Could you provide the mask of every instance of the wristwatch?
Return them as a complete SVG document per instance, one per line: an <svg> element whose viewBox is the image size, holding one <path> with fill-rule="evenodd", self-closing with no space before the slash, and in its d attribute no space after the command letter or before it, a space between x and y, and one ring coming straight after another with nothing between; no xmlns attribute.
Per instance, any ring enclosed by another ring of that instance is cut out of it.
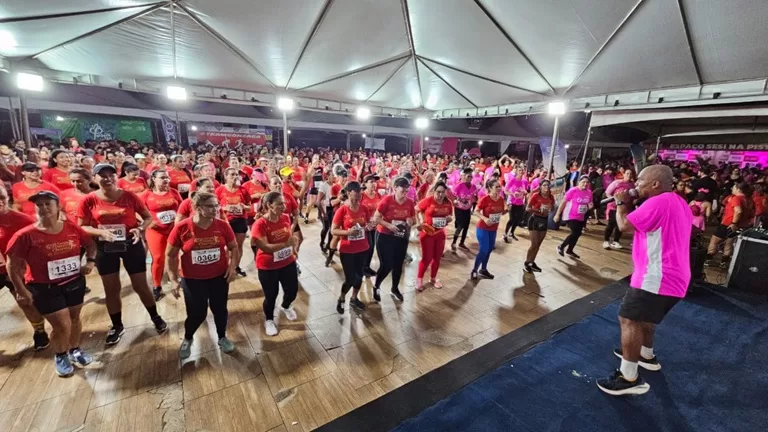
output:
<svg viewBox="0 0 768 432"><path fill-rule="evenodd" d="M615 204L618 206L619 206L626 204L624 202L619 200L615 200Z"/></svg>

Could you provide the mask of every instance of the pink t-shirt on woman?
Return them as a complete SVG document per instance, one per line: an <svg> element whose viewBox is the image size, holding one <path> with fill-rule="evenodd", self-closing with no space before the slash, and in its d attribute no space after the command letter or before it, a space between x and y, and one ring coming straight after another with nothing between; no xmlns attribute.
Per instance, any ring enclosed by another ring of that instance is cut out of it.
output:
<svg viewBox="0 0 768 432"><path fill-rule="evenodd" d="M468 186L462 182L453 187L453 192L457 200L456 208L460 209L465 210L471 209L473 202L477 196L478 189L475 185L471 184Z"/></svg>
<svg viewBox="0 0 768 432"><path fill-rule="evenodd" d="M605 192L607 196L612 196L619 192L624 192L634 188L635 186L633 182L631 182L620 180L614 180L608 187ZM613 201L608 203L606 209L607 211L616 210L617 205ZM634 199L630 199L629 205L631 205Z"/></svg>
<svg viewBox="0 0 768 432"><path fill-rule="evenodd" d="M527 179L517 179L514 173L509 173L507 176L504 190L508 197L508 203L511 205L524 205L525 197L528 187L528 183Z"/></svg>
<svg viewBox="0 0 768 432"><path fill-rule="evenodd" d="M633 244L632 255L635 266L630 283L631 288L641 289L656 294L680 298L685 297L691 277L689 254L693 215L684 199L673 192L667 192L648 199L626 217L635 229Z"/></svg>
<svg viewBox="0 0 768 432"><path fill-rule="evenodd" d="M592 191L588 189L582 190L577 187L568 190L564 197L565 207L563 213L563 221L573 220L584 221L589 208L589 204L592 203Z"/></svg>

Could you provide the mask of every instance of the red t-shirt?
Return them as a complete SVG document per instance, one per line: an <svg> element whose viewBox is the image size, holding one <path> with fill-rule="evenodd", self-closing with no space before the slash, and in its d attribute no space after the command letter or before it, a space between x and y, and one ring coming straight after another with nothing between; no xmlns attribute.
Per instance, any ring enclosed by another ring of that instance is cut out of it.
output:
<svg viewBox="0 0 768 432"><path fill-rule="evenodd" d="M23 213L12 210L10 210L4 214L0 215L0 274L7 274L6 265L6 250L9 242L15 233L19 231L23 228L34 223L35 219Z"/></svg>
<svg viewBox="0 0 768 432"><path fill-rule="evenodd" d="M242 187L246 190L249 196L252 207L251 211L255 214L258 214L260 200L263 195L268 192L268 188L258 180L255 184L254 181L248 181L248 182L244 183ZM254 197L258 194L258 198Z"/></svg>
<svg viewBox="0 0 768 432"><path fill-rule="evenodd" d="M377 181L376 180L376 185L377 193L382 196L387 194L388 187L387 182L385 179L381 179Z"/></svg>
<svg viewBox="0 0 768 432"><path fill-rule="evenodd" d="M477 227L484 230L491 231L496 231L499 226L499 222L504 212L505 205L503 196L500 196L494 201L489 194L481 198L477 205L477 209L481 210L482 215L491 219L492 224L486 224L482 219L478 222Z"/></svg>
<svg viewBox="0 0 768 432"><path fill-rule="evenodd" d="M161 194L148 190L139 196L149 211L155 224L151 229L166 235L169 234L174 225L177 212L180 205L183 201L179 192L173 189L169 189L167 193Z"/></svg>
<svg viewBox="0 0 768 432"><path fill-rule="evenodd" d="M339 197L341 193L342 187L340 184L336 183L331 186L330 191L331 199L339 198ZM335 204L334 209L338 209L341 204L342 203L340 203L336 205Z"/></svg>
<svg viewBox="0 0 768 432"><path fill-rule="evenodd" d="M447 224L446 217L451 216L453 212L453 206L449 199L444 199L442 203L438 203L434 197L434 195L421 200L418 205L418 210L424 213L424 223L438 229L444 228Z"/></svg>
<svg viewBox="0 0 768 432"><path fill-rule="evenodd" d="M295 198L291 195L287 193L283 192L283 194L285 205L285 209L284 214L288 215L289 217L293 217L294 211L298 210L298 203Z"/></svg>
<svg viewBox="0 0 768 432"><path fill-rule="evenodd" d="M725 202L724 213L720 224L727 226L732 225L735 214L735 207L741 207L742 213L738 224L743 225L749 221L749 217L745 218L747 212L746 205L746 199L744 196L730 195Z"/></svg>
<svg viewBox="0 0 768 432"><path fill-rule="evenodd" d="M185 170L177 170L169 166L166 171L170 179L170 187L177 190L181 193L189 192L190 190L191 179Z"/></svg>
<svg viewBox="0 0 768 432"><path fill-rule="evenodd" d="M68 171L64 171L58 168L52 168L47 170L42 174L41 179L52 184L62 190L73 188L73 186L70 180Z"/></svg>
<svg viewBox="0 0 768 432"><path fill-rule="evenodd" d="M59 196L61 192L60 189L48 182L43 181L36 186L32 188L27 187L23 181L12 185L12 194L14 202L20 204L21 208L20 211L23 213L36 218L36 211L35 204L29 201L29 198L35 194L42 191L48 191L53 192Z"/></svg>
<svg viewBox="0 0 768 432"><path fill-rule="evenodd" d="M408 219L414 217L415 213L415 209L414 202L410 199L406 198L402 204L398 203L393 195L389 195L382 198L377 209L377 210L383 217L386 222L398 224L403 223ZM383 234L392 234L391 231L383 226L379 225L376 230Z"/></svg>
<svg viewBox="0 0 768 432"><path fill-rule="evenodd" d="M110 202L103 200L97 196L95 192L89 194L84 197L77 212L77 217L83 220L83 225L88 225L97 228L101 227L114 233L117 241L128 240L128 231L134 228L138 227L137 215L145 212L146 208L143 202L137 195L127 191L123 191L122 195L115 202Z"/></svg>
<svg viewBox="0 0 768 432"><path fill-rule="evenodd" d="M188 218L174 226L169 235L168 244L180 248L183 253L181 257L181 277L192 279L210 279L223 275L228 267L228 263L226 245L236 240L234 233L228 222L218 219L214 219L210 227L204 229L194 223L192 218Z"/></svg>
<svg viewBox="0 0 768 432"><path fill-rule="evenodd" d="M195 179L190 185L190 192L194 192L196 191L198 187L198 183L200 179ZM213 185L214 191L219 187L222 185L215 179L209 179L211 180Z"/></svg>
<svg viewBox="0 0 768 432"><path fill-rule="evenodd" d="M226 186L221 186L216 189L216 195L223 211L229 221L240 218L245 218L250 210L250 195L244 187L239 186L233 191L228 190Z"/></svg>
<svg viewBox="0 0 768 432"><path fill-rule="evenodd" d="M543 197L539 192L534 192L529 199L529 207L537 212L543 208L546 208L550 213L554 208L555 202L554 198L551 194L548 198Z"/></svg>
<svg viewBox="0 0 768 432"><path fill-rule="evenodd" d="M366 192L361 192L361 204L369 209L371 216L375 213L381 200L381 196L376 192L374 192L374 197L369 197Z"/></svg>
<svg viewBox="0 0 768 432"><path fill-rule="evenodd" d="M294 171L292 175L295 182L300 182L304 180L305 171L303 168L299 167L292 167L293 172Z"/></svg>
<svg viewBox="0 0 768 432"><path fill-rule="evenodd" d="M76 215L80 204L86 195L75 188L71 188L63 191L59 195L61 208L72 221L76 223Z"/></svg>
<svg viewBox="0 0 768 432"><path fill-rule="evenodd" d="M262 217L256 220L251 229L251 239L263 239L269 244L275 244L287 242L292 234L290 217L286 214L282 214L276 223L270 222L266 217ZM256 253L255 262L257 269L262 270L272 270L282 268L296 261L296 257L292 246L290 246L270 254L260 249Z"/></svg>
<svg viewBox="0 0 768 432"><path fill-rule="evenodd" d="M370 246L366 238L365 227L373 214L365 205L359 205L358 211L354 211L347 205L343 205L334 213L333 225L337 225L342 229L347 230L358 224L363 228L360 236L346 236L340 238L340 244L338 249L340 253L350 253L348 254L363 252L368 250Z"/></svg>
<svg viewBox="0 0 768 432"><path fill-rule="evenodd" d="M92 243L92 239L82 228L69 221L64 221L62 230L57 234L43 232L33 225L26 226L16 233L10 241L7 249L8 255L24 259L27 264L25 279L26 283L60 284L73 280L80 276L81 263L80 248Z"/></svg>
<svg viewBox="0 0 768 432"><path fill-rule="evenodd" d="M133 182L128 181L126 178L119 178L117 184L118 188L137 194L141 194L148 189L147 183L142 177L137 177L137 179Z"/></svg>

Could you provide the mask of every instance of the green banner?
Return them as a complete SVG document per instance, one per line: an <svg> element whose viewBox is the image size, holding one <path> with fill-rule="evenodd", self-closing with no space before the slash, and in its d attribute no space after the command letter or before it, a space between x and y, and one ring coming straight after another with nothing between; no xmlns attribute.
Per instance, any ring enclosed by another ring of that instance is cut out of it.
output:
<svg viewBox="0 0 768 432"><path fill-rule="evenodd" d="M140 143L146 143L153 142L151 125L150 121L134 119L124 120L83 116L63 116L48 114L42 114L43 128L60 129L63 137L75 136L81 144L87 140L94 140L98 141L114 139L127 142L134 138Z"/></svg>

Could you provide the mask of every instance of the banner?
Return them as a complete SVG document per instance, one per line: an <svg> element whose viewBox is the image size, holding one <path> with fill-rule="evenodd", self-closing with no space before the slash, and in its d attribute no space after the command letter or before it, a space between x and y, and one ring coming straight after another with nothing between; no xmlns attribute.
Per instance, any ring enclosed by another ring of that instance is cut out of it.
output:
<svg viewBox="0 0 768 432"><path fill-rule="evenodd" d="M639 173L647 164L644 147L642 144L632 143L634 144L630 144L630 151L633 157L636 172Z"/></svg>
<svg viewBox="0 0 768 432"><path fill-rule="evenodd" d="M511 141L510 140L500 141L500 154L502 155L506 153L506 149L507 150L511 143Z"/></svg>
<svg viewBox="0 0 768 432"><path fill-rule="evenodd" d="M272 130L257 126L243 125L224 126L219 124L203 124L194 126L198 129L194 130L188 127L188 136L191 144L204 143L218 147L224 146L233 150L241 146L264 145L271 145L272 141Z"/></svg>
<svg viewBox="0 0 768 432"><path fill-rule="evenodd" d="M430 138L430 140L425 142L425 153L432 154L457 155L458 147L458 138ZM420 154L420 137L416 137L413 139L412 152L414 154Z"/></svg>
<svg viewBox="0 0 768 432"><path fill-rule="evenodd" d="M720 143L698 144L692 144L688 143L686 144L672 144L664 145L664 148L672 150L693 150L716 151L768 151L768 144L726 144Z"/></svg>
<svg viewBox="0 0 768 432"><path fill-rule="evenodd" d="M558 139L555 149L553 167L556 178L557 177L567 174L567 152L564 143ZM539 145L541 150L543 163L544 167L547 168L550 160L552 147L552 137L539 137Z"/></svg>
<svg viewBox="0 0 768 432"><path fill-rule="evenodd" d="M174 141L178 141L177 138L176 123L166 115L161 115L162 127L164 136L166 142Z"/></svg>
<svg viewBox="0 0 768 432"><path fill-rule="evenodd" d="M30 132L33 137L46 137L51 139L57 142L61 141L62 137L62 129L33 128L30 128Z"/></svg>
<svg viewBox="0 0 768 432"><path fill-rule="evenodd" d="M385 138L378 138L366 137L365 140L365 149L381 150L385 150Z"/></svg>
<svg viewBox="0 0 768 432"><path fill-rule="evenodd" d="M42 114L42 121L44 129L60 130L60 137L76 137L81 144L87 140L117 140L127 142L134 138L140 143L146 143L153 142L151 123L147 120L131 119L114 119L84 116L62 118L58 115Z"/></svg>

